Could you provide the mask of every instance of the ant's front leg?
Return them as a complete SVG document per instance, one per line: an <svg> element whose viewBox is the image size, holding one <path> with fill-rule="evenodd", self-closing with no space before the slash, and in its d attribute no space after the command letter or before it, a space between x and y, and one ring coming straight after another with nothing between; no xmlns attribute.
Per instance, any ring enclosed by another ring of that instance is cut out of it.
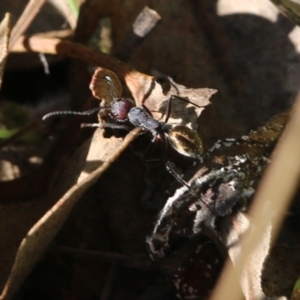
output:
<svg viewBox="0 0 300 300"><path fill-rule="evenodd" d="M166 114L165 123L167 123L170 117L172 109L172 103L174 99L177 99L188 104L191 104L199 108L201 108L202 107L192 102L185 98L181 97L177 95L170 95L170 96L167 103L167 107Z"/></svg>
<svg viewBox="0 0 300 300"><path fill-rule="evenodd" d="M196 193L190 186L177 172L172 165L173 163L170 161L166 161L165 164L167 170L182 186L186 187L190 194L197 199L198 199L198 195Z"/></svg>
<svg viewBox="0 0 300 300"><path fill-rule="evenodd" d="M81 127L93 127L104 128L119 129L129 131L133 128L132 127L127 125L122 124L106 123L101 124L99 123L83 123L82 122Z"/></svg>
<svg viewBox="0 0 300 300"><path fill-rule="evenodd" d="M181 185L186 187L190 192L193 196L197 198L197 196L195 192L191 189L189 185L180 175L175 169L172 165L172 164L176 165L170 161L169 160L167 156L168 150L168 143L166 140L166 138L165 133L161 133L160 136L164 144L164 148L162 154L162 160L164 161L166 168L166 169Z"/></svg>

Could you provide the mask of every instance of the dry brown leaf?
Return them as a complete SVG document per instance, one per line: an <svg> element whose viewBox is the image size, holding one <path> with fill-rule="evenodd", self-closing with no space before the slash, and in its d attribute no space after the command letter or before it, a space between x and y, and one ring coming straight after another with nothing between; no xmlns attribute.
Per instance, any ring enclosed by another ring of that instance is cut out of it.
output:
<svg viewBox="0 0 300 300"><path fill-rule="evenodd" d="M91 80L89 87L94 97L101 100L104 100L106 104L110 104L113 100L113 96L120 97L122 94L122 87L120 82L116 74L110 70L99 67L95 71ZM114 95L111 94L110 86L108 84L106 79L104 77L108 76L112 79L114 91Z"/></svg>
<svg viewBox="0 0 300 300"><path fill-rule="evenodd" d="M171 109L171 115L168 123L172 125L185 125L197 131L197 119L203 110L210 102L209 98L218 91L214 89L204 88L191 89L193 88L188 88L175 82L169 78L169 90L165 92L161 84L156 81L154 77L150 76L134 71L126 74L125 79L127 85L138 106L143 104L150 110L154 118L163 121L167 110L167 105L171 95L179 96L188 100L192 103L186 103L174 98ZM202 107L200 108L192 104L193 103Z"/></svg>

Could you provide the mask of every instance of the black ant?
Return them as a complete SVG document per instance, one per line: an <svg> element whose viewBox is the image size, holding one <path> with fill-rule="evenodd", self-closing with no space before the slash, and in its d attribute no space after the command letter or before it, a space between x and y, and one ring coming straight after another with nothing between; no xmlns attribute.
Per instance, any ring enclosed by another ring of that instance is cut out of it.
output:
<svg viewBox="0 0 300 300"><path fill-rule="evenodd" d="M149 110L143 105L136 107L132 99L120 97L115 97L112 80L110 76L105 76L110 89L113 100L109 106L101 106L84 112L66 111L59 111L46 114L43 118L43 120L56 115L89 115L106 108L110 108L109 115L111 119L120 123L106 123L102 124L98 123L86 124L82 124L82 127L96 127L117 129L130 130L130 126L122 123L127 121L135 127L139 127L146 131L150 131L153 137L151 142L155 142L159 137L165 145L164 154L164 161L166 165L166 168L180 183L188 188L192 195L198 198L196 194L174 169L171 164L172 164L166 157L168 142L179 154L199 160L203 151L201 139L195 131L183 125L178 125L172 128L172 126L167 123L170 117L172 101L175 99L188 103L200 108L198 105L186 99L176 95L171 95L168 100L166 115L164 123L153 118Z"/></svg>

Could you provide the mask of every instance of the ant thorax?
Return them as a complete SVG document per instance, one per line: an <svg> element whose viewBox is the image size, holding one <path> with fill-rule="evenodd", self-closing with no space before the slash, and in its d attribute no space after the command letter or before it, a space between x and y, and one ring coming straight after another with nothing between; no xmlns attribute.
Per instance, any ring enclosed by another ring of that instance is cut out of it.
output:
<svg viewBox="0 0 300 300"><path fill-rule="evenodd" d="M152 117L144 108L145 107L133 107L128 114L128 119L133 126L142 128L145 130L153 131L157 132L161 127L161 123L157 120Z"/></svg>

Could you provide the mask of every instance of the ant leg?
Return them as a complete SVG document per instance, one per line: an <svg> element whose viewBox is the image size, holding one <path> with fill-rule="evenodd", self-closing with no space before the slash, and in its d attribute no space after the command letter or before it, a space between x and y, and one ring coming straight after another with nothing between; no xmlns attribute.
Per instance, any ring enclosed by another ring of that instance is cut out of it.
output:
<svg viewBox="0 0 300 300"><path fill-rule="evenodd" d="M174 95L171 95L168 100L166 113L166 117L164 122L167 123L171 114L171 108L173 107L171 107L173 96Z"/></svg>
<svg viewBox="0 0 300 300"><path fill-rule="evenodd" d="M90 115L104 108L110 108L110 106L101 106L85 111L81 112L73 111L58 111L49 113L43 116L42 120L44 120L50 117L60 115Z"/></svg>
<svg viewBox="0 0 300 300"><path fill-rule="evenodd" d="M106 123L102 124L98 123L83 123L82 122L81 127L92 127L105 128L120 129L128 131L130 131L132 127L122 124Z"/></svg>
<svg viewBox="0 0 300 300"><path fill-rule="evenodd" d="M153 151L156 145L156 137L150 144L147 149L143 157L143 161L146 163L162 162L162 160L160 159L147 159L149 156Z"/></svg>
<svg viewBox="0 0 300 300"><path fill-rule="evenodd" d="M210 212L214 213L212 209L199 197L190 185L183 179L181 177L174 169L171 165L171 162L169 161L166 162L166 168L168 172L180 183L187 188L188 192L194 197L199 200L207 207Z"/></svg>
<svg viewBox="0 0 300 300"><path fill-rule="evenodd" d="M182 97L175 95L170 95L169 100L168 98L168 103L166 112L166 116L165 123L167 123L171 114L172 107L172 103L174 99L177 99L189 104L191 104L199 108L201 108L202 107Z"/></svg>
<svg viewBox="0 0 300 300"><path fill-rule="evenodd" d="M198 197L196 193L194 191L185 180L181 178L181 177L174 169L171 165L171 162L169 161L167 161L165 162L167 171L180 183L187 188L190 193L193 196L198 199Z"/></svg>
<svg viewBox="0 0 300 300"><path fill-rule="evenodd" d="M201 108L204 106L199 106L199 105L183 97L176 95L172 95L170 96L186 103L191 104L199 108Z"/></svg>
<svg viewBox="0 0 300 300"><path fill-rule="evenodd" d="M163 132L160 136L163 141L165 145L165 147L163 153L163 160L164 160L167 171L180 183L187 188L190 193L196 198L198 199L198 197L194 191L195 190L192 190L188 183L183 179L181 177L174 169L171 165L171 163L167 158L168 145L164 134Z"/></svg>
<svg viewBox="0 0 300 300"><path fill-rule="evenodd" d="M183 179L181 177L174 169L171 164L173 163L167 159L167 151L168 147L164 132L159 135L165 144L165 147L163 153L163 160L165 163L166 168L169 173L183 186L185 186L191 195L202 202L211 212L213 212L211 208L200 198L199 197L189 184Z"/></svg>

